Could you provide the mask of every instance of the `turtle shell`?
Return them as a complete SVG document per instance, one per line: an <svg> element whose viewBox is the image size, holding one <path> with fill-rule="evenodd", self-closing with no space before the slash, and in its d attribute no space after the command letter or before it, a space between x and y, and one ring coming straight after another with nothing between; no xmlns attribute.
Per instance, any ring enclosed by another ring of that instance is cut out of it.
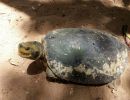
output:
<svg viewBox="0 0 130 100"><path fill-rule="evenodd" d="M81 84L86 84L97 85L109 83L121 75L126 67L127 63L127 56L128 58L127 50L126 46L115 38L115 37L106 32L93 29L72 28L65 28L63 29L59 29L52 31L47 34L43 40L44 40L44 49L46 53L46 57L49 69L55 74L55 76L61 79L71 82L73 82Z"/></svg>

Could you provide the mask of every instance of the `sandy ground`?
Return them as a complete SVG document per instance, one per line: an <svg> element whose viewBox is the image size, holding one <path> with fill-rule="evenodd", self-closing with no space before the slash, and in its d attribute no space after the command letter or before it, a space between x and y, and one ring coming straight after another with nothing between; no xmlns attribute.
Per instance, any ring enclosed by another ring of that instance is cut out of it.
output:
<svg viewBox="0 0 130 100"><path fill-rule="evenodd" d="M117 86L117 90L113 91L106 86L99 86L95 87L89 86L83 86L71 84L65 84L47 81L46 78L45 71L44 67L41 62L24 59L19 57L17 53L17 46L21 41L36 40L40 41L40 40L47 32L57 28L68 27L78 27L91 28L95 28L111 32L112 34L117 36L122 42L124 42L122 36L121 32L121 28L123 24L128 24L130 27L130 13L129 0L0 0L0 100L130 100L130 68L128 62L128 67L121 77L120 79L116 80Z"/></svg>

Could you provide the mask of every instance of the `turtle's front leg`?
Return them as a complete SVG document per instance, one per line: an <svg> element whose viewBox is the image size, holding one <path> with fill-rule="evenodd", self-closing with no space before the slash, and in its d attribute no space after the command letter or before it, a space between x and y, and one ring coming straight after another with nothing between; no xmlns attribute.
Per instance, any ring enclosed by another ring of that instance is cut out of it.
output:
<svg viewBox="0 0 130 100"><path fill-rule="evenodd" d="M46 70L46 74L48 78L57 79L57 78L54 74L50 69L50 68L47 67Z"/></svg>

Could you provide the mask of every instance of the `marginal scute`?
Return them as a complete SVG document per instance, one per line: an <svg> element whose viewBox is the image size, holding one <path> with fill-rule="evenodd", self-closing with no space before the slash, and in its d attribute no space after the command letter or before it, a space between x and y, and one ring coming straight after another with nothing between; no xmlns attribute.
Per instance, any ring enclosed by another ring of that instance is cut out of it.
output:
<svg viewBox="0 0 130 100"><path fill-rule="evenodd" d="M70 28L63 28L65 29L60 29L50 32L45 36L44 41L45 41L43 45L44 46L45 56L47 60L48 66L54 74L60 78L61 79L72 82L83 84L89 84L96 85L109 83L119 77L124 71L127 65L128 55L126 46L118 40L118 39L106 32L90 29Z"/></svg>
<svg viewBox="0 0 130 100"><path fill-rule="evenodd" d="M59 73L58 76L60 76L61 78L61 75L63 79L66 79L67 78L69 73L72 73L72 69L73 71L72 67L67 67L62 64L62 63L56 61L56 60L52 60L54 61L50 61L49 64L48 62L49 66L54 66L50 68L55 72L53 73L57 73L55 74ZM63 72L64 74L65 75L62 74Z"/></svg>

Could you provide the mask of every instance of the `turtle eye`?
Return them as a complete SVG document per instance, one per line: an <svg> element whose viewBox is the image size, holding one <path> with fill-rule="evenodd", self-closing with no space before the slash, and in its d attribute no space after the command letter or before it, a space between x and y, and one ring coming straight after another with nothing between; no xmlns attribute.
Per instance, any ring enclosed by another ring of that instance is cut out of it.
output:
<svg viewBox="0 0 130 100"><path fill-rule="evenodd" d="M37 44L37 41L34 41L34 44Z"/></svg>
<svg viewBox="0 0 130 100"><path fill-rule="evenodd" d="M25 48L25 50L30 50L30 47L26 47L28 48Z"/></svg>
<svg viewBox="0 0 130 100"><path fill-rule="evenodd" d="M33 58L37 58L38 57L40 53L37 51L33 53L32 54Z"/></svg>

